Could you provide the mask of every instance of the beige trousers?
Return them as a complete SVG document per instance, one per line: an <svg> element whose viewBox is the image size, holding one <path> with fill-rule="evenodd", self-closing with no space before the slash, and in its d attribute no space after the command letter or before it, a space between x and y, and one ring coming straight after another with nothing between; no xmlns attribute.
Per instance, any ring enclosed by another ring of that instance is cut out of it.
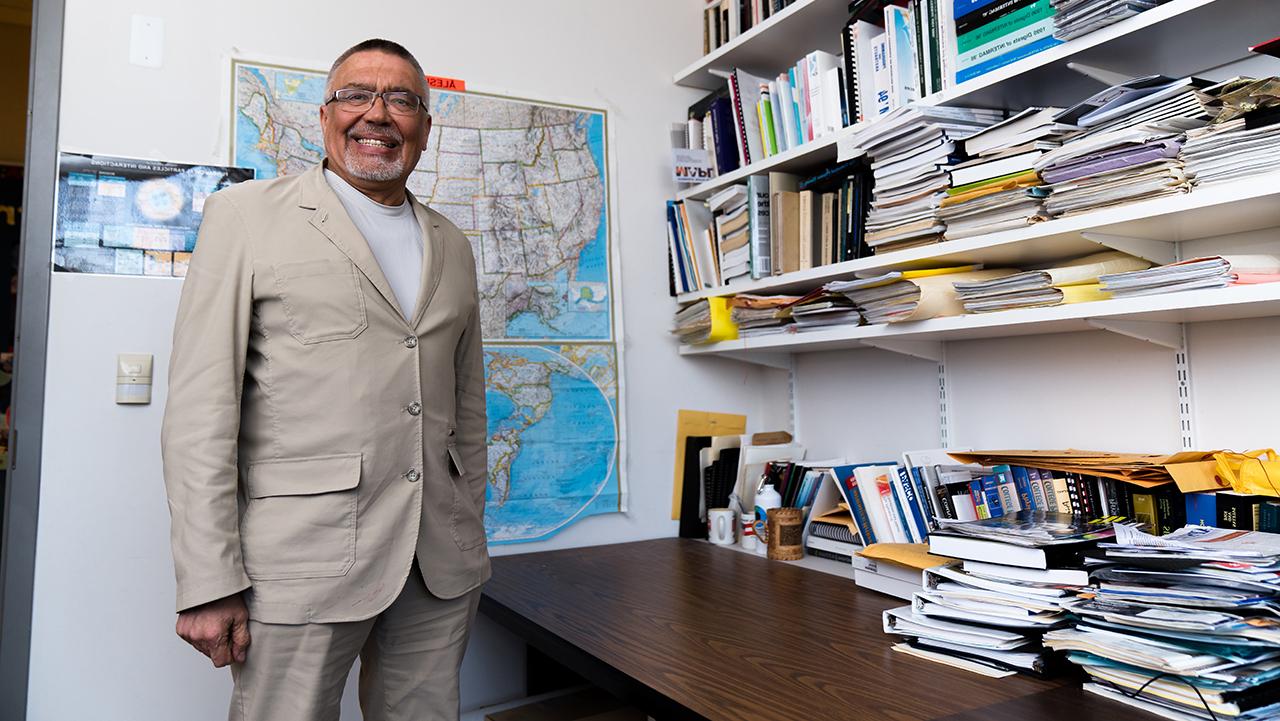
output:
<svg viewBox="0 0 1280 721"><path fill-rule="evenodd" d="M459 717L459 672L480 596L479 588L453 600L440 600L428 592L416 563L398 599L377 617L357 622L290 625L250 622L251 643L245 663L231 665L235 685L229 717L231 721L338 721L343 688L356 656L360 657L359 698L364 721L456 721Z"/></svg>

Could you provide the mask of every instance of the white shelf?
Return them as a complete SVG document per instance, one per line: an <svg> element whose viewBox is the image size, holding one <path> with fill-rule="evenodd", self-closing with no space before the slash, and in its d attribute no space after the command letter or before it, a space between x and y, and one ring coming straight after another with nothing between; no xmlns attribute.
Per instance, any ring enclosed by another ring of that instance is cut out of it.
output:
<svg viewBox="0 0 1280 721"><path fill-rule="evenodd" d="M806 552L802 558L794 561L770 561L774 563L791 565L834 575L853 580L853 564L810 555ZM769 561L766 556L757 554L754 550L744 549L738 542L730 545L717 547L757 557L764 561Z"/></svg>
<svg viewBox="0 0 1280 721"><path fill-rule="evenodd" d="M1268 28L1280 26L1280 3L1273 0L1174 0L1097 31L1062 44L921 100L922 104L1022 109L1029 106L1074 103L1101 89L1103 85L1067 67L1071 62L1133 76L1155 73L1178 76L1204 72L1249 55L1246 48L1262 40ZM837 139L854 136L870 124L859 124L682 191L678 199L706 199L720 189L752 175L773 171L798 172L827 164L835 160ZM788 66L811 47L795 43L798 35L787 35L779 21L773 66L760 59L758 66L741 66L772 74ZM768 22L734 41L762 49L775 28ZM714 54L703 59L708 68L732 69L736 56L728 45L723 66ZM828 30L836 41L843 17ZM719 82L698 87L719 88L724 80L707 75ZM812 0L804 7L821 4ZM783 13L774 20L785 20Z"/></svg>
<svg viewBox="0 0 1280 721"><path fill-rule="evenodd" d="M1171 243L1280 226L1280 172L1196 189L1189 193L1133 203L1031 225L1027 227L883 254L732 285L679 295L676 299L682 303L719 295L742 293L803 293L829 281L854 277L854 273L978 263L993 267L1005 265L1019 267L1076 256L1107 249L1105 236Z"/></svg>
<svg viewBox="0 0 1280 721"><path fill-rule="evenodd" d="M779 355L857 348L883 341L951 341L1097 330L1101 326L1090 321L1136 321L1161 324L1232 320L1280 315L1280 283L1270 283L1065 305L1047 308L1026 309L889 324L833 327L805 332L744 339L700 346L681 346L679 353L686 356L722 355L752 362L773 363Z"/></svg>
<svg viewBox="0 0 1280 721"><path fill-rule="evenodd" d="M799 0L731 41L692 63L674 76L675 84L688 87L716 89L724 86L724 79L711 74L711 70L728 71L738 67L755 74L771 76L790 66L804 53L816 49L839 52L839 31L848 17L847 0Z"/></svg>

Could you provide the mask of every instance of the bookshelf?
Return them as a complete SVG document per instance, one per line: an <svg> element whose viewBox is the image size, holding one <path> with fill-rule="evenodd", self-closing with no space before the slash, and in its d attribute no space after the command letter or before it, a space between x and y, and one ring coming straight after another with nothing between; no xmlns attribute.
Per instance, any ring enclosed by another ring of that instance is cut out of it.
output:
<svg viewBox="0 0 1280 721"><path fill-rule="evenodd" d="M796 48L838 50L839 45L836 33L831 28L839 28L847 18L847 0L798 0L791 5L731 41L685 67L674 76L675 85L712 90L723 86L724 80L712 72L731 70L736 67L775 74L789 64L786 59Z"/></svg>
<svg viewBox="0 0 1280 721"><path fill-rule="evenodd" d="M1113 247L1159 262L1169 262L1179 242L1280 226L1280 172L1276 174L1200 188L1189 193L1133 203L1034 224L1028 227L869 256L863 258L681 295L676 299L682 303L713 296L737 293L780 293L805 292L828 281L851 278L860 273L984 262L989 267L1025 265L1086 254Z"/></svg>
<svg viewBox="0 0 1280 721"><path fill-rule="evenodd" d="M1280 26L1280 4L1267 0L1172 0L1165 4L920 100L921 104L1021 109L1028 106L1052 104L1085 97L1104 86L1071 68L1068 64L1081 64L1128 76L1158 72L1173 76L1202 72L1238 60L1267 32L1259 28ZM725 186L744 181L747 176L774 171L797 172L835 161L839 144L856 145L856 137L868 124L856 124L786 152L762 160L678 193L679 200L706 199ZM762 43L778 29L775 54L753 66L744 60L738 64L745 69L763 73L776 72L810 49L832 44L843 18L826 28L833 41L808 45L790 42L801 36L786 33L783 13L703 59L708 69L729 70L736 64L714 57L721 51L729 50L737 43ZM725 81L709 74L717 82L696 87L717 88Z"/></svg>
<svg viewBox="0 0 1280 721"><path fill-rule="evenodd" d="M1280 315L1280 284L1272 283L1193 291L1038 308L1012 310L891 324L839 326L799 333L748 338L700 346L681 346L680 353L685 356L718 355L774 366L780 354L806 353L872 346L888 341L879 347L938 360L936 351L924 345L898 345L900 341L955 341L1076 332L1102 329L1133 336L1170 348L1178 348L1181 333L1170 325L1266 317Z"/></svg>

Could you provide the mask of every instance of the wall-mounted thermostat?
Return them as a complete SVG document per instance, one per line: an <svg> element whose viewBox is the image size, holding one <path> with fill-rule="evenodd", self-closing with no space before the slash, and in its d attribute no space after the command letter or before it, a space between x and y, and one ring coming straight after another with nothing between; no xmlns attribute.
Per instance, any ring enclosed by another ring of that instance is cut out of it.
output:
<svg viewBox="0 0 1280 721"><path fill-rule="evenodd" d="M151 398L153 367L153 356L149 354L118 354L117 362L116 404L150 404Z"/></svg>

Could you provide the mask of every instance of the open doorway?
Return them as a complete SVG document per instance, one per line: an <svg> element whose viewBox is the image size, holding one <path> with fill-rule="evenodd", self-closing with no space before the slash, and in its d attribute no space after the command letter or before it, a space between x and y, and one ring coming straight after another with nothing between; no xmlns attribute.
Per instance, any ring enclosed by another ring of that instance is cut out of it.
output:
<svg viewBox="0 0 1280 721"><path fill-rule="evenodd" d="M8 465L8 445L12 416L11 411L13 368L15 345L15 320L23 187L23 169L26 141L28 87L32 22L32 0L0 0L0 519L4 518L3 503Z"/></svg>

